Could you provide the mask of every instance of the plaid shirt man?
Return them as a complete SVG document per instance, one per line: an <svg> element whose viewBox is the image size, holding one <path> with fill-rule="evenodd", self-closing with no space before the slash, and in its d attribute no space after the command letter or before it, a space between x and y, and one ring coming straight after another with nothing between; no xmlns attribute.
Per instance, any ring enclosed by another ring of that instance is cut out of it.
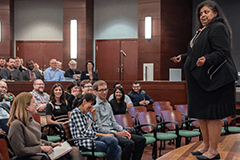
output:
<svg viewBox="0 0 240 160"><path fill-rule="evenodd" d="M93 121L92 116L88 113L82 114L80 109L79 108L75 108L71 113L69 119L69 125L71 133L73 138L89 138L89 139L76 141L74 142L76 146L78 146L80 150L82 146L90 150L92 150L92 142L90 139L95 139L97 138L96 134L98 131L98 126L97 121ZM94 146L96 146L95 143L94 141Z"/></svg>
<svg viewBox="0 0 240 160"><path fill-rule="evenodd" d="M37 107L41 104L47 104L49 102L50 98L50 97L47 93L43 92L42 94L39 93L34 90L31 92L30 92L33 96L35 99L35 101L37 104L36 108L39 108ZM45 108L43 112L39 112L40 115L46 115L46 110Z"/></svg>

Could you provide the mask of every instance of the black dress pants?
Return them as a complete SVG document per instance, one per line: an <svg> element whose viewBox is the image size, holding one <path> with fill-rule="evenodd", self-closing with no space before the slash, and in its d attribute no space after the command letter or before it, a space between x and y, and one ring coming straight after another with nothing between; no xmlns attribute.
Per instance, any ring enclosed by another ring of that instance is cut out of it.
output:
<svg viewBox="0 0 240 160"><path fill-rule="evenodd" d="M131 139L129 139L117 136L115 137L117 138L122 149L122 160L130 160L131 156L132 152L133 153L132 160L141 160L141 158L143 153L144 147L145 149L146 140L143 136L132 134L131 135Z"/></svg>

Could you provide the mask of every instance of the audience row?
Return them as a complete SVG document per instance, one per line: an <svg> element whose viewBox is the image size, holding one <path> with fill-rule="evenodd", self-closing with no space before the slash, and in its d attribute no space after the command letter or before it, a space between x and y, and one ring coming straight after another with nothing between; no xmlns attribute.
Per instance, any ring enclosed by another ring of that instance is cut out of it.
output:
<svg viewBox="0 0 240 160"><path fill-rule="evenodd" d="M26 110L28 114L34 113L34 109L29 109L32 104L35 109L41 116L41 124L62 124L68 121L73 138L93 138L94 140L96 151L102 152L106 152L108 159L120 159L120 155L122 150L122 159L130 159L131 156L136 157L133 159L141 159L145 145L146 139L142 136L131 134L123 129L116 121L114 117L115 114L126 114L127 108L135 104L143 106L154 103L150 96L148 96L146 92L142 90L139 82L133 82L133 90L128 95L124 95L124 91L120 82L116 82L113 87L115 88L113 95L109 96L110 103L108 103L107 99L108 90L106 82L101 80L96 82L92 85L91 80L84 80L80 83L76 81L70 83L66 91L64 93L64 89L60 83L54 84L49 95L44 92L44 82L40 79L33 80L33 89L30 93L34 101L34 105L30 100L27 104ZM14 115L9 114L10 106L7 114L5 109L0 104L0 119L5 119L10 117L8 125L10 125L9 134L7 129L6 133L0 129L0 133L4 134L8 134L9 139L15 139L14 142L10 140L10 144L13 144L19 146L21 142L17 143L15 138L25 140L28 138L21 134L17 134L16 128L22 125L17 121L12 129L11 124L15 121L20 119L18 118L11 118ZM4 81L0 81L0 89L2 92L0 101L5 102L9 100L14 100L13 104L16 104L18 97L24 95L29 97L28 93L20 94L16 97L12 94L7 92L7 85ZM89 140L81 140L74 143L81 151L91 151L91 144ZM16 153L21 153L25 151L24 149L14 147L13 149L17 150ZM51 146L55 146L59 144L52 143ZM32 120L31 120L28 122L32 124ZM1 125L2 129L6 129ZM5 117L2 116L4 112Z"/></svg>
<svg viewBox="0 0 240 160"><path fill-rule="evenodd" d="M86 70L82 71L77 70L77 62L74 60L69 61L68 66L69 64L69 70L65 71L67 72L61 70L61 62L57 61L56 59L51 59L49 64L50 64L49 68L48 68L44 71L40 70L38 64L33 62L32 60L27 60L26 63L26 69L23 65L23 60L18 57L14 58L12 57L8 58L5 62L5 58L1 57L0 58L0 79L8 81L33 81L36 79L41 79L45 81L56 81L75 80L79 80L90 79L91 81L95 81L99 80L98 75L98 73L93 71L94 65L94 63L90 60L86 62ZM60 66L59 65L60 62Z"/></svg>

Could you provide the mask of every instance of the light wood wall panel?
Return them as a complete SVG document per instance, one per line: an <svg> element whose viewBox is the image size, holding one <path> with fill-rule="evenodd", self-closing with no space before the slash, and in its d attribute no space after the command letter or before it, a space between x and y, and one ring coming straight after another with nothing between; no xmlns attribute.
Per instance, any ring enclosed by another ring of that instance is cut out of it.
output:
<svg viewBox="0 0 240 160"><path fill-rule="evenodd" d="M191 0L139 0L138 11L138 29L139 43L138 47L139 51L138 67L139 65L138 75L138 79L142 79L143 75L143 63L154 63L154 80L169 80L169 68L181 68L184 66L181 64L175 64L170 61L170 58L175 55L186 52L188 42L191 38L192 29L191 28L192 23L191 16L192 12L191 5L192 7ZM144 18L149 14L153 19L153 25L152 40L146 41L144 35Z"/></svg>
<svg viewBox="0 0 240 160"><path fill-rule="evenodd" d="M13 56L13 52L14 32L14 9L13 11L14 1L12 0L3 0L1 1L0 2L0 21L2 24L2 38L0 42L0 56L3 57L7 58L11 56Z"/></svg>
<svg viewBox="0 0 240 160"><path fill-rule="evenodd" d="M63 61L66 62L62 64L64 68L68 68L68 63L70 60L70 19L74 19L78 20L78 56L76 61L78 62L78 69L83 70L85 69L85 64L87 60L93 60L93 0L63 0Z"/></svg>

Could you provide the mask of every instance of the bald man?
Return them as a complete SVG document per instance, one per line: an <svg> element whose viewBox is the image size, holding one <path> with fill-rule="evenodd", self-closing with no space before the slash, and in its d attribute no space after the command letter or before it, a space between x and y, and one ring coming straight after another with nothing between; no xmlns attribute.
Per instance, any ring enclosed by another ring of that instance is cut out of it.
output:
<svg viewBox="0 0 240 160"><path fill-rule="evenodd" d="M65 81L65 78L62 71L61 70L57 68L57 60L55 59L51 59L50 62L50 67L48 68L44 71L44 75L45 81Z"/></svg>

